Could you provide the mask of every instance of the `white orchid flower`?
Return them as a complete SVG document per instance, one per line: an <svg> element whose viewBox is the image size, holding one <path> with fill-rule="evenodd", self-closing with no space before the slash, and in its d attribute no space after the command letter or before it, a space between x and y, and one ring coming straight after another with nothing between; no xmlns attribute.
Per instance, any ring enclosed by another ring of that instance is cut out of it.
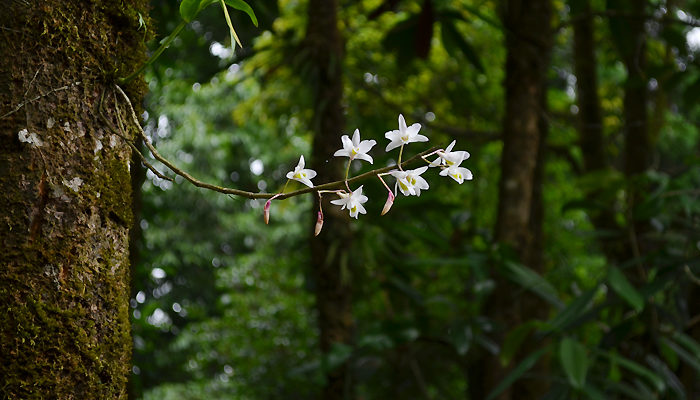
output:
<svg viewBox="0 0 700 400"><path fill-rule="evenodd" d="M287 173L286 178L296 180L310 187L313 187L313 183L311 181L317 174L314 170L310 169L305 169L305 162L302 154L298 163L294 170Z"/></svg>
<svg viewBox="0 0 700 400"><path fill-rule="evenodd" d="M348 135L342 135L341 140L344 148L335 152L333 156L340 157L348 157L352 160L356 158L367 161L371 164L373 164L373 158L367 154L376 143L376 140L360 140L360 134L359 129L356 129L351 140Z"/></svg>
<svg viewBox="0 0 700 400"><path fill-rule="evenodd" d="M461 162L469 158L470 154L466 151L452 151L456 143L456 140L453 140L447 148L443 151L437 151L438 158L429 165L432 167L434 167L443 165L447 167L458 166L462 163Z"/></svg>
<svg viewBox="0 0 700 400"><path fill-rule="evenodd" d="M341 210L347 208L349 211L351 217L358 218L358 214L366 214L366 210L362 204L368 201L368 198L362 194L363 186L360 186L359 188L349 194L342 192L338 193L341 199L332 200L331 203L333 204L342 206Z"/></svg>
<svg viewBox="0 0 700 400"><path fill-rule="evenodd" d="M429 188L429 185L425 179L420 176L423 173L429 168L426 166L414 170L402 171L394 170L389 173L396 178L398 187L405 196L415 195L420 197L420 191Z"/></svg>
<svg viewBox="0 0 700 400"><path fill-rule="evenodd" d="M466 168L453 165L440 171L439 175L444 176L449 176L453 179L460 184L462 184L464 180L472 180L473 178L472 172Z"/></svg>
<svg viewBox="0 0 700 400"><path fill-rule="evenodd" d="M385 137L392 141L386 146L386 151L388 152L393 149L412 142L425 142L429 140L426 136L418 134L421 128L420 123L415 123L408 127L407 127L403 116L400 114L398 119L399 125L399 130L393 130L385 133Z"/></svg>

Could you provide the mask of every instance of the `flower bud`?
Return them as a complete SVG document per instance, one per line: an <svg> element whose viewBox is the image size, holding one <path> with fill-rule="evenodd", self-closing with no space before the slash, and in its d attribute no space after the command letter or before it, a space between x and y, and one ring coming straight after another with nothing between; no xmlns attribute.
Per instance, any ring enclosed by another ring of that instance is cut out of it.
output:
<svg viewBox="0 0 700 400"><path fill-rule="evenodd" d="M394 195L390 190L388 193L388 197L381 213L382 216L386 214L391 208L393 204L395 196Z"/></svg>
<svg viewBox="0 0 700 400"><path fill-rule="evenodd" d="M323 215L321 211L318 212L317 221L315 227L315 233L314 231L315 236L318 236L320 233L322 229L323 223Z"/></svg>
<svg viewBox="0 0 700 400"><path fill-rule="evenodd" d="M271 203L271 199L267 201L264 207L264 220L265 224L269 224L270 210Z"/></svg>

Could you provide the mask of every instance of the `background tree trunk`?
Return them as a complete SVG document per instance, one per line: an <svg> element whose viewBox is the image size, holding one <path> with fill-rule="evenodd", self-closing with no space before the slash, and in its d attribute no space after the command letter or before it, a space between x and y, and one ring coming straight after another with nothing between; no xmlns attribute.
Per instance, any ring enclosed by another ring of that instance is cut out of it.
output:
<svg viewBox="0 0 700 400"><path fill-rule="evenodd" d="M343 91L342 70L343 50L342 38L337 26L337 0L310 0L308 7L308 19L306 42L314 74L310 83L314 92L314 131L312 168L318 172L317 182L328 182L344 178L344 167L341 159L330 157L340 146L339 136L343 131L345 124L342 106ZM324 354L328 353L334 344L347 344L351 342L353 325L351 297L352 291L350 266L348 262L348 250L351 245L351 234L347 213L336 206L331 206L329 196L324 196L324 210L325 219L322 233L311 241L313 274L316 287L316 306L319 313L320 345ZM327 373L322 399L342 399L350 396L351 386L347 363ZM317 219L314 211L313 224Z"/></svg>
<svg viewBox="0 0 700 400"><path fill-rule="evenodd" d="M129 290L128 236L132 221L129 164L131 152L129 146L109 129L98 115L97 107L103 91L112 85L114 77L124 75L144 60L143 32L138 32L140 12L145 12L146 0L115 2L66 0L41 2L10 1L5 3L0 18L0 187L3 194L0 204L0 240L3 250L0 257L0 369L2 398L58 398L62 399L125 398L130 367ZM135 104L139 103L145 88L141 83L126 87ZM106 116L114 121L114 110L108 110ZM106 98L112 105L114 99L108 91Z"/></svg>
<svg viewBox="0 0 700 400"><path fill-rule="evenodd" d="M547 124L543 119L546 108L546 78L551 48L551 25L552 7L549 0L524 1L518 0L509 0L504 2L502 17L506 34L505 114L503 121L503 145L499 191L498 215L495 230L495 240L512 248L521 263L538 271L542 272L542 205L541 190L544 156L542 152ZM508 331L526 320L546 317L548 307L540 300L499 276L495 276L496 288L489 298L485 313L495 321L495 338L500 344ZM503 368L498 356L489 356L483 372L483 383L471 379L470 384L474 386L472 398L483 398L504 378L509 368ZM529 379L517 382L508 390L502 393L500 399L529 399L540 398L547 391L548 383L542 380ZM522 346L526 354L534 350L535 342L529 338ZM543 361L534 368L533 374L545 373L547 361Z"/></svg>
<svg viewBox="0 0 700 400"><path fill-rule="evenodd" d="M574 31L573 52L574 70L576 80L579 126L579 140L583 157L585 173L599 173L611 168L605 149L602 114L598 92L597 61L595 50L594 23L589 0L571 0L570 4ZM614 210L615 192L601 190L592 190L586 194L588 201L593 205L589 211L592 223L599 232L601 250L611 262L617 262L625 257L624 246L619 245L626 240L620 240L621 227L616 223Z"/></svg>

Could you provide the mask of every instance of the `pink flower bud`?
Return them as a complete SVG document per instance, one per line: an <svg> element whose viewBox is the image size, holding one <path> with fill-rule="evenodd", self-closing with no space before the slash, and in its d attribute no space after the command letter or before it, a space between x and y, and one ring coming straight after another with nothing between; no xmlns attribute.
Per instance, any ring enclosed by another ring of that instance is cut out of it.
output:
<svg viewBox="0 0 700 400"><path fill-rule="evenodd" d="M271 199L267 201L264 207L264 220L265 224L269 224L270 210L271 203Z"/></svg>
<svg viewBox="0 0 700 400"><path fill-rule="evenodd" d="M315 236L318 236L320 233L322 229L323 223L323 215L321 211L318 212L317 221L315 227L315 233L314 231Z"/></svg>
<svg viewBox="0 0 700 400"><path fill-rule="evenodd" d="M388 193L388 197L383 208L381 215L385 215L391 208L393 204L395 196L394 195L390 190Z"/></svg>

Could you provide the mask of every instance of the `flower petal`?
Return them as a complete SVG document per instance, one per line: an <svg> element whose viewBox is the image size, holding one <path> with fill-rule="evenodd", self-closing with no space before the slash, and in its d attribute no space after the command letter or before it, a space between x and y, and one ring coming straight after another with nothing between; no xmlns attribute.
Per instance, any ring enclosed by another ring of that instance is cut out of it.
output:
<svg viewBox="0 0 700 400"><path fill-rule="evenodd" d="M418 134L416 135L409 140L412 142L425 142L430 140L426 137L426 136Z"/></svg>
<svg viewBox="0 0 700 400"><path fill-rule="evenodd" d="M376 141L374 140L364 140L359 143L359 152L362 153L366 153L372 149L372 147L376 145Z"/></svg>
<svg viewBox="0 0 700 400"><path fill-rule="evenodd" d="M347 151L349 151L354 147L352 142L348 136L349 135L343 135L341 138L342 143L343 145L343 149Z"/></svg>
<svg viewBox="0 0 700 400"><path fill-rule="evenodd" d="M409 137L415 136L419 132L421 128L421 124L417 123L415 123L406 129L407 134L408 132Z"/></svg>
<svg viewBox="0 0 700 400"><path fill-rule="evenodd" d="M391 131L387 131L385 134L385 138L390 140L394 141L398 139L402 136L401 132L397 130L393 130Z"/></svg>
<svg viewBox="0 0 700 400"><path fill-rule="evenodd" d="M456 143L456 140L453 140L447 147L445 150L446 154L447 153L451 152Z"/></svg>
<svg viewBox="0 0 700 400"><path fill-rule="evenodd" d="M386 148L385 151L388 152L404 144L403 143L399 138L399 140L395 140L389 143Z"/></svg>
<svg viewBox="0 0 700 400"><path fill-rule="evenodd" d="M398 118L399 127L399 131L400 131L402 135L405 131L406 133L407 127L405 121L405 120L402 114L400 114Z"/></svg>
<svg viewBox="0 0 700 400"><path fill-rule="evenodd" d="M334 154L335 157L350 157L350 151L345 149L339 149L341 150L337 150Z"/></svg>
<svg viewBox="0 0 700 400"><path fill-rule="evenodd" d="M353 134L352 141L353 147L358 147L360 142L360 133L359 129L355 129L354 133Z"/></svg>
<svg viewBox="0 0 700 400"><path fill-rule="evenodd" d="M310 179L312 179L317 176L317 174L315 170L309 169L304 169L303 172L305 172L307 174L307 178Z"/></svg>
<svg viewBox="0 0 700 400"><path fill-rule="evenodd" d="M348 201L347 199L341 198L342 199L331 200L330 202L335 205L343 206L343 210Z"/></svg>
<svg viewBox="0 0 700 400"><path fill-rule="evenodd" d="M373 158L370 156L364 153L359 153L354 157L357 159L359 159L367 161L371 164L373 164Z"/></svg>
<svg viewBox="0 0 700 400"><path fill-rule="evenodd" d="M429 166L425 166L423 167L422 167L412 170L412 174L415 176L419 176L420 175L426 171L427 171L428 167Z"/></svg>

